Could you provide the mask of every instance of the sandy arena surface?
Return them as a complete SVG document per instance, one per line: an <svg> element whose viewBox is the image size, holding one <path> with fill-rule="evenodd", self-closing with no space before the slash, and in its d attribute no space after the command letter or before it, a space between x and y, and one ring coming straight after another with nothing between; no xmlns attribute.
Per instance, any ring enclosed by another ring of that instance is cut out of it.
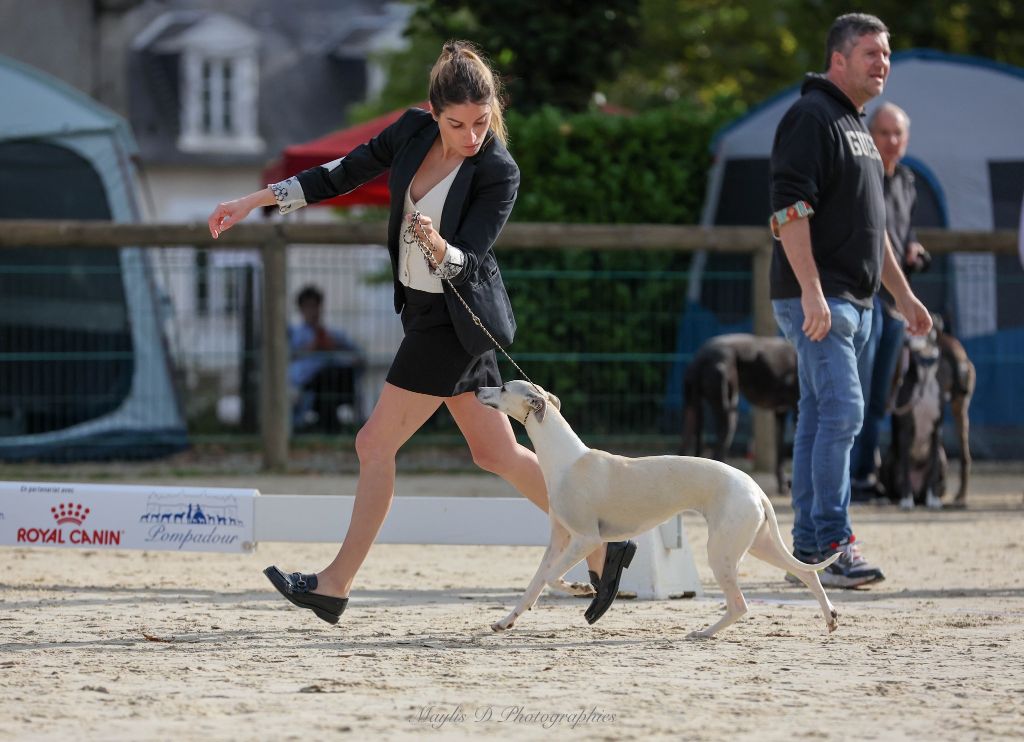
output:
<svg viewBox="0 0 1024 742"><path fill-rule="evenodd" d="M6 565L0 580L0 739L161 740L469 738L484 735L525 740L551 737L619 739L986 739L1021 736L1024 717L1024 475L983 473L976 476L969 511L935 513L858 505L852 517L866 554L886 569L887 582L861 591L829 591L840 613L840 629L829 637L810 593L785 583L780 572L750 557L741 566L741 583L751 608L746 617L711 641L687 641L686 633L714 621L724 607L704 555L707 531L698 515L685 520L707 597L694 600L620 601L592 628L581 617L587 601L548 595L506 635L493 635L488 624L505 614L532 575L543 550L533 547L376 546L364 567L347 613L334 628L273 594L260 569L274 562L290 571L319 569L333 554L336 546L263 543L254 555L82 551L0 547ZM149 478L149 483L257 486L263 493L352 493L352 476ZM488 476L405 476L399 493L507 495L506 486ZM793 518L786 499L772 498L786 534Z"/></svg>

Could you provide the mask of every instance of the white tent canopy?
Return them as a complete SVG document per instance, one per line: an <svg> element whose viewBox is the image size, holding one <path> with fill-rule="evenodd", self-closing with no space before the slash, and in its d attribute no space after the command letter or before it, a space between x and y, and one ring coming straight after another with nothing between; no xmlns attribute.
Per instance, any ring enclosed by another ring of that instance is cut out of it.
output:
<svg viewBox="0 0 1024 742"><path fill-rule="evenodd" d="M135 456L181 448L185 440L185 428L171 380L148 262L141 248L120 249L111 263L110 253L16 249L0 252L0 400L0 458L77 458L95 456ZM131 159L137 149L125 121L69 86L29 66L0 56L0 197L0 218L85 218L129 222L139 221L136 175ZM104 379L95 377L118 363L124 378L120 395L104 387ZM90 376L88 388L107 400L79 400L82 387L66 386L84 373ZM46 337L80 344L49 351ZM90 410L67 415L68 425L59 424L60 416L77 403ZM67 279L68 270L88 274L92 268L94 278ZM97 188L75 190L75 183L97 184ZM116 359L104 367L103 355Z"/></svg>

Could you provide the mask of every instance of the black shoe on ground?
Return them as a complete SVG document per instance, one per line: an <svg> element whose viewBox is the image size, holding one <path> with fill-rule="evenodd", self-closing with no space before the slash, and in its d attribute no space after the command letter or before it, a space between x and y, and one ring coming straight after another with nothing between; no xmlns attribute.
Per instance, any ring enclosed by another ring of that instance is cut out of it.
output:
<svg viewBox="0 0 1024 742"><path fill-rule="evenodd" d="M285 574L275 566L270 566L263 571L272 584L282 595L296 606L310 610L321 619L332 624L337 624L341 615L347 607L348 598L340 598L322 595L312 592L317 586L318 582L315 574L305 574L297 573Z"/></svg>
<svg viewBox="0 0 1024 742"><path fill-rule="evenodd" d="M635 542L629 540L620 542L609 542L606 547L606 554L601 577L590 571L591 581L595 588L596 595L584 615L589 624L593 624L603 616L617 596L622 571L629 566L636 551L637 546Z"/></svg>

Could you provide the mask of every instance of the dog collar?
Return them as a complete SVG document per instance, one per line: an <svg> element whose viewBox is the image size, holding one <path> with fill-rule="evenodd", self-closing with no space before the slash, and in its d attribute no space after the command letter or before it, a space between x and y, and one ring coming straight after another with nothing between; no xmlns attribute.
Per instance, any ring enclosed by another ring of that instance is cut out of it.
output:
<svg viewBox="0 0 1024 742"><path fill-rule="evenodd" d="M530 414L532 411L532 406L530 409L529 407L524 417L523 424L524 424L524 426L528 419Z"/></svg>

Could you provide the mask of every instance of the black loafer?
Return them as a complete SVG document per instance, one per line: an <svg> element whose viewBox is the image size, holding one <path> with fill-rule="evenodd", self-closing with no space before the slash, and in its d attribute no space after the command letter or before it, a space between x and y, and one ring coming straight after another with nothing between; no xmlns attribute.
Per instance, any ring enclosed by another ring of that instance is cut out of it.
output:
<svg viewBox="0 0 1024 742"><path fill-rule="evenodd" d="M590 572L591 581L595 588L597 594L584 614L588 624L593 624L604 615L617 596L619 584L623 570L629 566L636 551L637 546L635 542L628 540L621 542L611 542L607 544L604 564L600 578L594 572Z"/></svg>
<svg viewBox="0 0 1024 742"><path fill-rule="evenodd" d="M297 573L285 574L275 566L270 566L263 571L275 588L287 599L298 607L312 610L319 618L332 624L337 624L341 615L347 607L348 598L339 598L322 595L312 592L317 586L318 582L315 574L305 574Z"/></svg>

